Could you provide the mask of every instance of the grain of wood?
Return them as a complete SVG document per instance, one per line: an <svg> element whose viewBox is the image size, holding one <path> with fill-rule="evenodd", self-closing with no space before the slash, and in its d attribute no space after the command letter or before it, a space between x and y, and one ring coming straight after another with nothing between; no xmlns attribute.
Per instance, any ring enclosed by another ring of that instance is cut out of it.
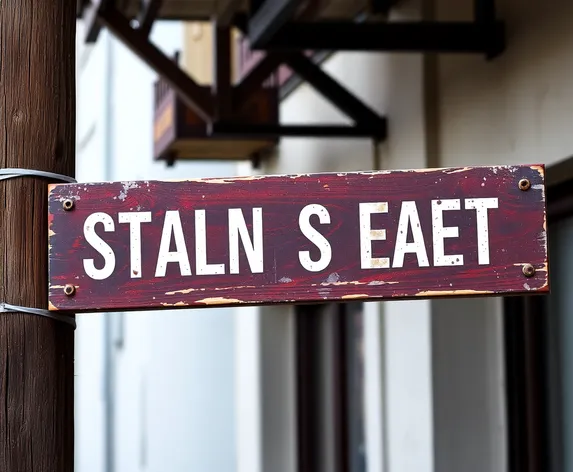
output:
<svg viewBox="0 0 573 472"><path fill-rule="evenodd" d="M75 113L75 2L64 0L1 0L0 6L0 167L20 167L74 175ZM8 313L0 315L0 471L5 472L68 472L73 470L73 370L74 334L70 326L37 316ZM0 300L16 305L47 308L47 184L45 180L27 177L0 182L0 198L2 202L0 221L0 243L2 262L0 266Z"/></svg>

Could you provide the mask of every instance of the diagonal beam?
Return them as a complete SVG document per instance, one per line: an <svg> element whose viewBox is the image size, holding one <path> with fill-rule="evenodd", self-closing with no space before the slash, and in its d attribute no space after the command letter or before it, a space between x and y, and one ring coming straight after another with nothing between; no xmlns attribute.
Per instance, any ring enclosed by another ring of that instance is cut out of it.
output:
<svg viewBox="0 0 573 472"><path fill-rule="evenodd" d="M292 19L302 3L302 0L263 0L258 2L260 5L249 20L248 28L249 36L249 41L253 49L259 48L265 45L288 21Z"/></svg>
<svg viewBox="0 0 573 472"><path fill-rule="evenodd" d="M287 56L279 53L267 53L257 65L251 69L236 87L233 94L233 103L236 110L241 109L261 86L263 82L281 66Z"/></svg>
<svg viewBox="0 0 573 472"><path fill-rule="evenodd" d="M212 120L214 100L209 91L199 85L176 64L148 40L147 36L141 32L133 29L126 18L114 8L106 8L99 11L99 20L117 37L150 67L167 81L185 103L197 113L203 120L208 121Z"/></svg>
<svg viewBox="0 0 573 472"><path fill-rule="evenodd" d="M372 125L383 126L383 119L375 112L328 74L324 72L321 68L301 53L288 55L284 61L293 71L310 84L321 94L335 106L337 107L358 124L363 125Z"/></svg>
<svg viewBox="0 0 573 472"><path fill-rule="evenodd" d="M156 18L162 5L163 0L143 0L142 8L138 16L138 20L139 24L138 30L142 32L145 36L149 36L151 29Z"/></svg>
<svg viewBox="0 0 573 472"><path fill-rule="evenodd" d="M98 18L98 12L100 8L101 0L94 0L90 3L85 5L82 11L82 19L85 26L85 32L84 41L87 43L95 43L98 37L101 30L101 25Z"/></svg>

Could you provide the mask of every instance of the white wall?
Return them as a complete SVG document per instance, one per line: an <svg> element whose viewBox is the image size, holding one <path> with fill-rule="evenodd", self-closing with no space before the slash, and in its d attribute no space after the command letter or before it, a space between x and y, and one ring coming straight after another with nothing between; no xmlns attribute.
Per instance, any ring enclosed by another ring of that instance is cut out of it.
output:
<svg viewBox="0 0 573 472"><path fill-rule="evenodd" d="M438 94L434 114L439 165L517 164L542 163L549 165L573 155L573 134L570 129L573 112L573 85L569 79L573 71L573 58L570 53L573 42L573 34L567 20L573 13L573 4L565 0L549 0L543 3L514 0L497 0L499 17L506 22L508 34L506 51L492 62L485 61L481 56L444 55L439 58L435 79ZM504 399L503 340L501 303L499 299L487 300L438 302L434 304L435 358L435 412L441 429L436 429L436 462L441 470L505 470L506 427L503 406ZM436 11L441 20L468 19L471 12L470 1L436 0ZM469 434L489 438L489 442L481 442L470 445L463 440Z"/></svg>
<svg viewBox="0 0 573 472"><path fill-rule="evenodd" d="M116 471L214 470L223 472L235 470L234 318L232 309L203 309L201 310L138 312L124 314L123 347L112 352L115 369L111 372L115 415L113 423ZM95 133L83 152L78 153L78 176L82 181L156 179L234 175L233 164L178 162L172 169L152 160L153 86L156 74L115 39L106 51L106 32L99 38L87 67L92 71L79 79L80 100L78 106L80 142L90 120L95 121ZM76 371L82 376L77 379L78 472L104 471L103 433L105 421L102 403L104 343L104 314L79 316ZM151 39L169 55L182 47L183 37L181 23L156 23ZM111 106L110 115L104 116L106 98ZM109 94L105 87L107 71L110 82Z"/></svg>
<svg viewBox="0 0 573 472"><path fill-rule="evenodd" d="M75 360L75 470L82 472L104 472L105 434L103 375L103 326L101 315L86 314L77 317ZM79 181L85 181L92 177L98 179L104 179L104 170L102 156L105 143L105 130L103 126L105 85L105 40L93 46L84 46L83 41L83 25L80 21L77 30L77 115L76 176Z"/></svg>

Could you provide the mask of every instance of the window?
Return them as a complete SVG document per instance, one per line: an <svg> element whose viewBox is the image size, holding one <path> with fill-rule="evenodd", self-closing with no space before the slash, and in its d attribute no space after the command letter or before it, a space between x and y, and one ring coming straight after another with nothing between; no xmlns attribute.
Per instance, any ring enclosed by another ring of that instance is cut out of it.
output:
<svg viewBox="0 0 573 472"><path fill-rule="evenodd" d="M351 304L335 304L304 306L297 307L296 316L297 416L298 440L298 472L364 472L366 468L364 422L363 303Z"/></svg>
<svg viewBox="0 0 573 472"><path fill-rule="evenodd" d="M506 369L509 436L509 472L553 472L573 470L573 450L570 445L573 441L573 159L569 159L547 169L547 204L551 295L507 298L505 304Z"/></svg>

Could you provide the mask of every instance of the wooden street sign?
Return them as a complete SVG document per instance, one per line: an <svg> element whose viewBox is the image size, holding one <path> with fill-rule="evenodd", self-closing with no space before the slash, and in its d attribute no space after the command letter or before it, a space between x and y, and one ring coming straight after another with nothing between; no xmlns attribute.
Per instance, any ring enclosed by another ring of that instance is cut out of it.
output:
<svg viewBox="0 0 573 472"><path fill-rule="evenodd" d="M289 303L517 294L549 291L548 279L544 168L540 165L295 175L173 181L147 181L51 185L49 192L49 309L78 311L133 310L249 304Z"/></svg>

